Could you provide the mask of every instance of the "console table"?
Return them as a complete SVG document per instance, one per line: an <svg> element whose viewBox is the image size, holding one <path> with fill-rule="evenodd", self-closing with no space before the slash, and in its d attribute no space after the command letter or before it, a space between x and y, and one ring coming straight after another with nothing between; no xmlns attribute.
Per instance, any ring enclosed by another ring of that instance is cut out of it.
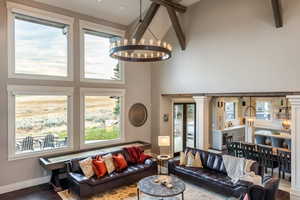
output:
<svg viewBox="0 0 300 200"><path fill-rule="evenodd" d="M55 191L60 191L63 189L62 188L59 176L60 174L64 174L66 170L66 163L67 163L71 160L77 158L85 158L91 156L108 153L111 152L115 152L121 150L126 147L135 146L141 147L142 149L146 150L151 149L151 144L149 143L144 142L140 141L135 141L133 142L125 143L121 143L117 145L111 145L98 148L95 148L84 150L75 151L70 153L60 154L48 157L43 157L39 159L40 165L44 168L49 171L51 171L51 176L50 183L53 187Z"/></svg>

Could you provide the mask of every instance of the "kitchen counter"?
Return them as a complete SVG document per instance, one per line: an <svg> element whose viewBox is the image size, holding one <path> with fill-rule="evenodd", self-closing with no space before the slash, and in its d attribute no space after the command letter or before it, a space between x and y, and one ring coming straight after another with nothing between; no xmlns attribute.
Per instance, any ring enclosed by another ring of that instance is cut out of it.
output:
<svg viewBox="0 0 300 200"><path fill-rule="evenodd" d="M277 138L282 139L291 139L291 135L287 133L274 134L273 135L271 131L267 131L261 130L260 131L256 131L255 134L256 135L264 136L269 137Z"/></svg>

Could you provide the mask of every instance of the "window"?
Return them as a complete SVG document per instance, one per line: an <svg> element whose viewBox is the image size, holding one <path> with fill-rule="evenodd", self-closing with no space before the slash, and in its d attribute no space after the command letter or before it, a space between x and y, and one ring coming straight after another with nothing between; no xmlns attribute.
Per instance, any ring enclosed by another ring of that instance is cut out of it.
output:
<svg viewBox="0 0 300 200"><path fill-rule="evenodd" d="M256 101L256 118L262 120L271 120L272 112L272 105L271 101Z"/></svg>
<svg viewBox="0 0 300 200"><path fill-rule="evenodd" d="M123 64L117 60L110 57L109 54L110 43L120 38L123 34L123 32L116 30L109 30L102 26L93 24L86 22L81 21L80 26L81 24L81 60L81 81L90 81L114 83L123 83L124 81Z"/></svg>
<svg viewBox="0 0 300 200"><path fill-rule="evenodd" d="M226 102L225 105L225 119L226 121L235 120L236 118L236 103L234 102Z"/></svg>
<svg viewBox="0 0 300 200"><path fill-rule="evenodd" d="M26 155L31 155L40 152L46 152L64 149L72 147L72 110L73 88L55 88L28 86L8 86L9 96L9 124L10 128L9 130L10 146L9 154L10 158L26 157Z"/></svg>
<svg viewBox="0 0 300 200"><path fill-rule="evenodd" d="M49 13L48 12L43 15L44 11L40 11L32 8L28 8L23 5L21 10L19 5L8 2L9 14L9 38L10 58L9 77L16 78L44 79L49 80L55 79L72 80L73 76L71 52L72 52L71 44L72 44L71 36L73 19L71 18L66 20L65 17L59 17L55 14ZM28 10L32 10L29 13Z"/></svg>
<svg viewBox="0 0 300 200"><path fill-rule="evenodd" d="M82 126L81 135L81 144L83 147L92 145L94 146L99 144L116 143L123 141L124 137L123 130L123 115L124 113L123 108L124 100L123 98L124 94L123 90L114 89L110 90L102 89L81 89L81 122L81 128Z"/></svg>

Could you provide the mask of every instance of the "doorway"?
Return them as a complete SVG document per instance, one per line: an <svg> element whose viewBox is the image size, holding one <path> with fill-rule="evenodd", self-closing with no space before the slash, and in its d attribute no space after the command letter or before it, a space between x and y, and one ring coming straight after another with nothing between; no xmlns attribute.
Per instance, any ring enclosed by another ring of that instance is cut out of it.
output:
<svg viewBox="0 0 300 200"><path fill-rule="evenodd" d="M186 148L186 147L195 148L196 144L196 104L194 103L175 103L173 107L173 151L175 156L176 156Z"/></svg>

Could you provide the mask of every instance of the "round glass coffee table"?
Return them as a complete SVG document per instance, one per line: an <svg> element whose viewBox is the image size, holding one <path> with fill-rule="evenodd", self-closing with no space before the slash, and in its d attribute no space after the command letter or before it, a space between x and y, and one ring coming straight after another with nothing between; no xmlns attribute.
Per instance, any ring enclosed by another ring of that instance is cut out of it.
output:
<svg viewBox="0 0 300 200"><path fill-rule="evenodd" d="M178 196L179 195L181 195L182 200L184 200L185 183L181 180L173 176L165 176L155 175L153 176L147 177L143 179L138 182L137 190L138 196L138 200L140 199L140 194L143 193L147 195L161 199ZM172 188L169 188L163 185L159 182L156 182L157 179L168 179L168 182L172 184Z"/></svg>

